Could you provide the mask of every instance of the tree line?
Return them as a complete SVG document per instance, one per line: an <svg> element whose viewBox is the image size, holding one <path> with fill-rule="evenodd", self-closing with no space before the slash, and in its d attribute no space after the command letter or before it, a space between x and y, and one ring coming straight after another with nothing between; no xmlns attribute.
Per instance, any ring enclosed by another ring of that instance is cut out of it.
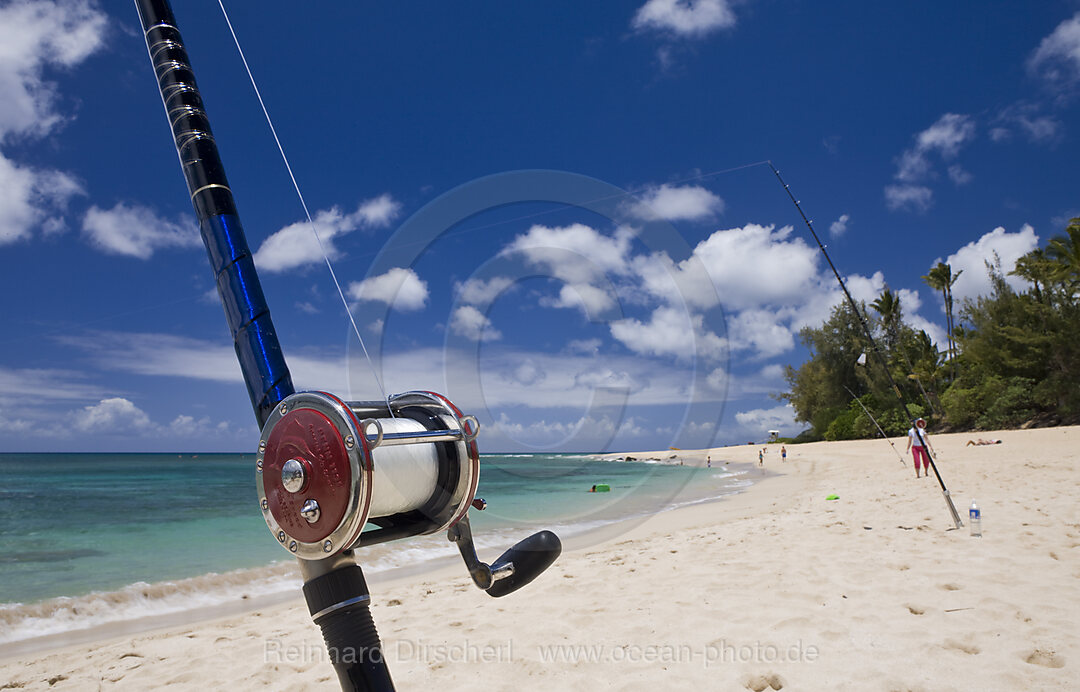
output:
<svg viewBox="0 0 1080 692"><path fill-rule="evenodd" d="M810 424L797 440L869 438L879 434L866 409L888 435L903 435L910 425L881 363L886 367L913 416L924 416L936 430L983 430L1080 422L1080 218L1073 218L1063 234L1018 259L1012 268L1003 268L998 257L987 263L991 293L955 305L951 289L960 275L945 263L938 263L922 279L943 297L946 321L946 344L936 344L924 330L917 331L904 321L900 296L886 287L870 305L859 303L859 315L846 303L836 306L822 326L801 329L800 338L812 356L798 368L787 366L784 371L789 391L777 397L793 404L796 420ZM1027 289L1016 290L1005 277L1014 275L1027 281ZM879 351L874 353L860 320L865 319Z"/></svg>

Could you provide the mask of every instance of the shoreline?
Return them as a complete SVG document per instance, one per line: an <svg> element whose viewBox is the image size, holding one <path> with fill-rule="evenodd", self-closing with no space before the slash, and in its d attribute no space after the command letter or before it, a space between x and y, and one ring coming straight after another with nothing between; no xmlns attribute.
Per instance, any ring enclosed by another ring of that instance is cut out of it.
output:
<svg viewBox="0 0 1080 692"><path fill-rule="evenodd" d="M300 594L301 579L293 559L282 558L263 565L202 574L197 576L132 583L111 591L92 591L81 595L52 597L33 602L4 604L0 609L0 664L45 651L91 645L120 637L203 623L227 615L241 616L264 608L294 600L302 601ZM565 542L590 543L611 532L620 533L656 514L682 510L687 506L715 503L746 490L749 484L738 480L745 471L731 473L732 484L717 495L685 499L683 491L667 499L663 509L614 518L600 518L566 522L554 519L542 525L525 524L501 527L476 527L477 548L483 559L495 559L492 550L501 550L539 528L554 530ZM360 555L368 583L392 582L417 578L461 563L456 550L440 533L393 544L409 561L400 563L394 550L382 545L367 549ZM19 630L45 629L44 633L20 637ZM596 459L596 455L576 455ZM6 641L8 634L17 637Z"/></svg>
<svg viewBox="0 0 1080 692"><path fill-rule="evenodd" d="M973 497L984 507L983 539L955 530L934 479L914 479L910 459L902 466L884 440L812 443L790 446L787 464L769 454L763 476L751 489L716 502L685 507L566 540L563 554L548 571L520 592L495 601L472 585L460 564L397 580L371 579L372 609L395 682L403 690L437 683L443 689L474 689L476 684L590 690L599 687L753 689L1068 689L1080 686L1080 638L1074 625L1080 614L1080 511L1074 498L1080 483L1080 427L993 433L1003 445L964 448L968 434L934 435L940 470L962 515ZM320 636L297 592L296 600L239 615L39 654L0 664L0 676L29 689L144 688L174 685L176 689L337 688ZM708 449L735 462L756 462L757 446Z"/></svg>
<svg viewBox="0 0 1080 692"><path fill-rule="evenodd" d="M272 613L297 610L306 618L306 607L299 589L299 574L297 570L297 588L261 597L228 600L221 603L95 625L87 628L69 630L0 644L0 672L22 660L60 652L83 652L142 638L155 638L163 634L170 635L254 615L261 618L263 610ZM677 521L670 526L692 527L704 520L697 512L705 512L707 507L730 502L749 494L765 480L780 478L775 474L754 474L752 483L720 496L669 507L649 515L636 515L606 522L569 535L559 534L563 541L565 552L585 550L627 534L635 535L658 517L681 513L687 524ZM449 581L465 583L467 588L456 587L457 591L472 590L481 593L471 584L456 554L449 557L437 557L414 566L401 566L364 573L373 593L379 588L396 589L423 578L425 584ZM679 450L686 465L704 467L708 454L720 457L725 447L698 450ZM606 461L616 461L615 457L656 455L652 452L584 454L580 456ZM275 563L264 568L248 568L218 575L212 573L182 581L193 581L212 576L228 576L238 572L258 573L276 567L279 573L283 565ZM480 559L494 559L495 555L482 554ZM173 584L168 580L150 585ZM109 596L111 592L91 595ZM745 502L739 502L738 507L746 507ZM724 467L718 461L718 471Z"/></svg>

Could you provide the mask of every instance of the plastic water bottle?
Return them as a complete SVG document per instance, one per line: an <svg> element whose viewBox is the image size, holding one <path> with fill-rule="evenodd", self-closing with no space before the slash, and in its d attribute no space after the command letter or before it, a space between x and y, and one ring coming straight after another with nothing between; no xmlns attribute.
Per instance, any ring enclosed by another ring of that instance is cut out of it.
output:
<svg viewBox="0 0 1080 692"><path fill-rule="evenodd" d="M973 499L969 511L969 517L970 533L972 537L982 537L981 524L981 511L976 502Z"/></svg>

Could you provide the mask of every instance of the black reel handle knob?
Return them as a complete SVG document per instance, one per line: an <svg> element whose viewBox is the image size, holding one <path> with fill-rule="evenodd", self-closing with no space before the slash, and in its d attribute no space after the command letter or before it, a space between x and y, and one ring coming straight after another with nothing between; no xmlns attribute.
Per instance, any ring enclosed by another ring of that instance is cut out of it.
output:
<svg viewBox="0 0 1080 692"><path fill-rule="evenodd" d="M512 573L505 577L496 580L486 591L491 596L500 597L513 592L530 583L553 563L561 553L562 545L558 536L551 531L543 530L515 544L495 561L491 566L492 573L498 574L512 564Z"/></svg>

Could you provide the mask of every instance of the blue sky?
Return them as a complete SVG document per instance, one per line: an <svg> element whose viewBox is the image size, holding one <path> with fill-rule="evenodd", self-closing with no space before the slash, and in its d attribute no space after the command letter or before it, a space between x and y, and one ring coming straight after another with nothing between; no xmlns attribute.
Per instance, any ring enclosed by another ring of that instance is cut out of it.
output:
<svg viewBox="0 0 1080 692"><path fill-rule="evenodd" d="M901 294L908 321L943 340L942 302L919 279L939 259L964 271L956 295L974 297L987 289L983 262L997 254L1006 264L1060 232L1080 210L1075 179L1080 48L1080 2L863 3L756 0L506 3L256 3L232 1L227 8L380 377L390 392L433 388L481 419L481 451L643 449L761 440L769 427L797 434L791 410L770 396L784 390L781 366L805 360L797 330L823 321L840 292L765 160L781 168L857 297L871 301L886 283ZM258 436L196 227L132 4L0 0L0 305L0 451L248 451ZM356 400L380 396L279 156L216 1L188 0L175 8L296 386L328 390Z"/></svg>

